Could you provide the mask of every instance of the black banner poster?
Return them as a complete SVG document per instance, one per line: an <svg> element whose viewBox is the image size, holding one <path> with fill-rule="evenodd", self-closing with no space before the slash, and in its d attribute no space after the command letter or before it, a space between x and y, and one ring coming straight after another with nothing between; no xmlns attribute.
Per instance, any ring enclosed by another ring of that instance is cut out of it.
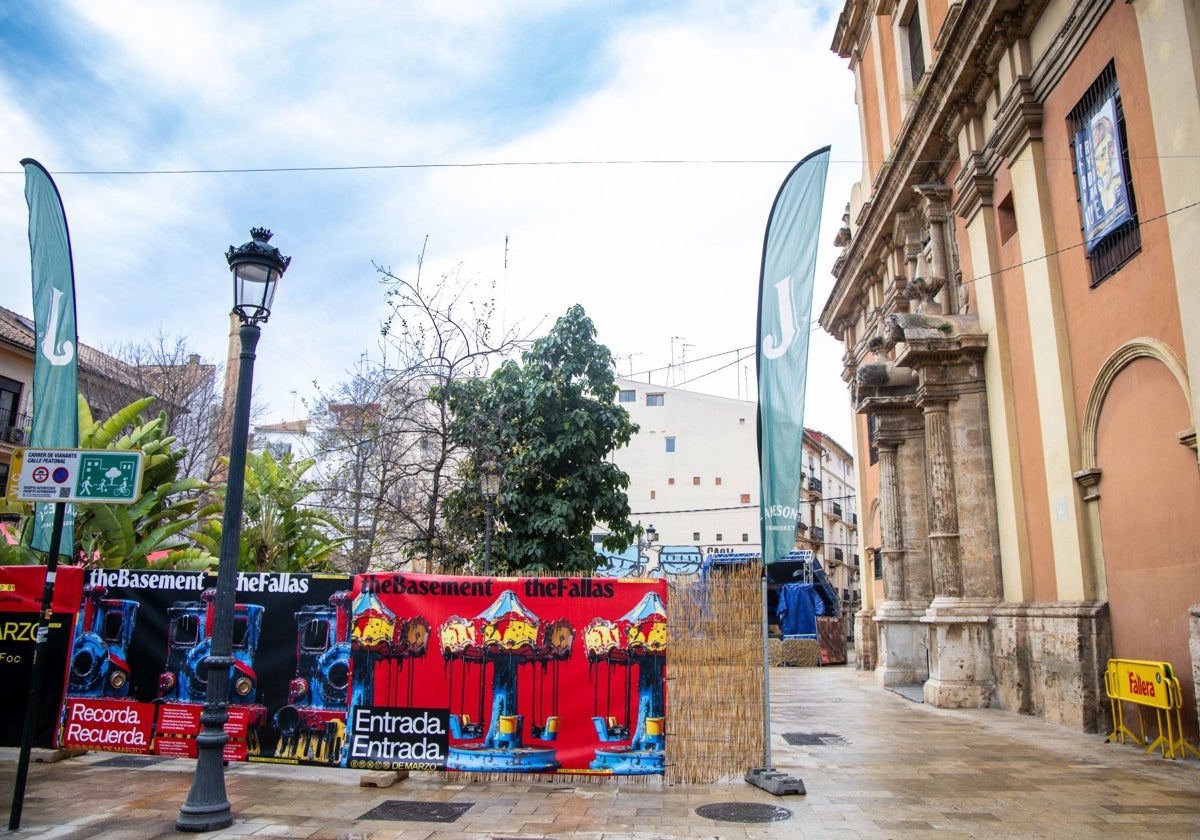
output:
<svg viewBox="0 0 1200 840"><path fill-rule="evenodd" d="M449 752L449 709L404 708L361 706L354 708L352 724L353 734L347 746L346 766L355 769L382 769L437 770L444 769Z"/></svg>
<svg viewBox="0 0 1200 840"><path fill-rule="evenodd" d="M194 758L207 684L204 662L210 653L216 576L200 572L89 569L84 582L59 733L60 746ZM344 738L349 679L349 576L243 572L238 575L233 637L234 664L229 681L228 760L263 760L337 765Z"/></svg>

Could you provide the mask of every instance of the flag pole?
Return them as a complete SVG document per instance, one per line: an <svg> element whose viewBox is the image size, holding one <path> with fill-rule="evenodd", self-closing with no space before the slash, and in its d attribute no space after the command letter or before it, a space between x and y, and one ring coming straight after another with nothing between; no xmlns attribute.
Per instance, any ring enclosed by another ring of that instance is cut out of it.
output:
<svg viewBox="0 0 1200 840"><path fill-rule="evenodd" d="M764 768L768 771L773 771L771 744L771 721L769 635L768 598L768 584L767 567L765 562L762 567L761 588L762 610L762 625L764 681Z"/></svg>
<svg viewBox="0 0 1200 840"><path fill-rule="evenodd" d="M10 813L9 831L19 830L36 722L42 672L46 655L45 651L53 605L53 598L59 550L64 523L66 504L54 503L54 514L41 607L36 632L26 712L23 728L16 776Z"/></svg>
<svg viewBox="0 0 1200 840"><path fill-rule="evenodd" d="M779 188L771 208L764 237L759 289L756 362L758 377L758 450L760 465L760 522L762 550L763 717L764 767L748 769L745 780L777 795L805 792L802 781L773 770L771 753L769 653L768 568L794 547L799 517L804 405L807 377L808 346L817 246L829 152L828 146L809 154L792 168Z"/></svg>

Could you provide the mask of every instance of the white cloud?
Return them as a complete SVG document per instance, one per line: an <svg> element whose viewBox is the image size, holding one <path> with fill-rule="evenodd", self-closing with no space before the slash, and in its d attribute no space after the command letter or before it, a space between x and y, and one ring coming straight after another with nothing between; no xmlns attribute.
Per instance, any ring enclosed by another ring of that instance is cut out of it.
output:
<svg viewBox="0 0 1200 840"><path fill-rule="evenodd" d="M230 293L222 252L246 240L250 225L275 229L275 244L294 257L260 346L255 382L277 420L314 378L329 386L376 346L383 302L372 260L409 275L428 234L427 278L461 264L466 275L496 282L506 318L531 325L582 302L627 373L689 359L688 377L701 372L697 358L754 343L756 292L763 231L774 195L793 162L826 142L833 146L813 312L823 305L841 211L860 170L852 75L829 48L838 3L681 3L620 18L604 3L466 3L144 4L77 2L58 17L78 51L62 72L81 76L47 80L42 88L69 101L19 96L0 74L1 170L16 173L15 160L31 154L57 174L74 169L205 169L468 162L598 160L778 160L776 164L541 166L136 176L57 175L71 225L77 270L81 339L96 346L162 328L187 335L207 358L224 359ZM542 15L562 12L576 30L591 21L600 50L579 56L579 77L531 80L512 60L538 57ZM813 338L807 424L847 439L849 416L837 344L819 331ZM0 303L28 312L26 220L21 178L0 174L0 259L20 292ZM693 386L734 397L749 377L732 368ZM70 100L71 84L86 84L87 93Z"/></svg>

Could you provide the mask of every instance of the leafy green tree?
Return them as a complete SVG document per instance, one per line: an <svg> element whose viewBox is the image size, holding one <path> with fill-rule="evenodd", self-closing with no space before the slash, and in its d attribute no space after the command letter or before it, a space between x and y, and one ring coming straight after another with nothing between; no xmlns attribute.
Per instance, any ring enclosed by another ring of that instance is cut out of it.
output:
<svg viewBox="0 0 1200 840"><path fill-rule="evenodd" d="M495 519L492 567L511 570L591 572L598 566L591 535L598 522L608 531L604 547L616 551L625 549L635 537L627 496L628 476L607 458L612 451L628 443L637 429L618 402L611 350L596 341L595 327L581 306L574 305L517 362L505 362L489 379L450 384L455 436L473 456L463 467L466 479L448 500L445 513L456 531L483 534L486 506L478 483L479 465L491 459L501 466L503 474ZM474 558L459 557L460 564L474 563Z"/></svg>
<svg viewBox="0 0 1200 840"><path fill-rule="evenodd" d="M185 566L192 568L214 566L214 558L186 550L193 546L186 534L220 513L220 506L204 499L208 484L199 478L181 477L181 466L186 456L186 449L174 446L176 439L167 434L167 414L161 411L153 420L145 421L140 414L154 402L154 398L144 398L125 407L103 422L93 422L87 404L81 398L79 407L80 449L142 450L143 454L142 495L131 505L103 503L77 506L74 532L77 553L86 563L105 567L145 568L156 554L155 565L168 567Z"/></svg>
<svg viewBox="0 0 1200 840"><path fill-rule="evenodd" d="M290 453L276 460L270 452L247 452L242 521L240 536L239 570L258 572L309 572L330 570L328 561L346 539L336 518L321 510L305 506L305 499L316 491L313 484L304 480L304 476L315 463L313 459L294 460ZM221 523L213 519L193 538L209 552L218 555L222 528ZM217 491L223 500L225 489L223 484Z"/></svg>
<svg viewBox="0 0 1200 840"><path fill-rule="evenodd" d="M209 485L199 479L179 476L186 450L175 445L176 439L167 433L167 418L164 412L147 421L142 414L156 401L152 398L142 398L118 410L102 422L94 420L87 402L80 396L78 406L81 449L141 450L144 454L142 493L132 504L93 503L75 506L73 557L86 565L109 568L181 567L202 568L215 565L215 558L193 546L188 534L220 513L220 505L203 499ZM44 563L44 556L24 544L0 550L0 563ZM21 528L32 514L27 507L14 512L22 515Z"/></svg>

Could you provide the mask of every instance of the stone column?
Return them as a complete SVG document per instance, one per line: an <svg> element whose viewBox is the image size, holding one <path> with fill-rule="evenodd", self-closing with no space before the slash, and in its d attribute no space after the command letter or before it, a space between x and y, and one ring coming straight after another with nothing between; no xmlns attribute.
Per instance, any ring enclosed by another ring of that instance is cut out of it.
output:
<svg viewBox="0 0 1200 840"><path fill-rule="evenodd" d="M856 613L854 617L855 625L855 670L874 671L877 665L878 641L877 637L878 627L875 622L875 613L873 609L865 608Z"/></svg>
<svg viewBox="0 0 1200 840"><path fill-rule="evenodd" d="M207 480L214 484L224 482L227 478L227 467L220 459L230 454L235 401L241 361L240 319L234 311L229 314L230 328L227 345L227 357L225 367L225 380L222 393L221 412L219 419L215 450L212 454L213 460Z"/></svg>
<svg viewBox="0 0 1200 840"><path fill-rule="evenodd" d="M928 630L922 622L928 600L918 599L921 575L914 575L913 563L924 562L920 551L915 558L907 548L905 523L914 520L913 513L922 514L918 504L906 505L903 489L923 484L922 472L912 467L921 461L919 437L914 437L912 426L919 416L906 405L904 410L880 414L876 440L880 462L881 558L884 576L884 601L877 606L875 620L879 629L876 678L880 685L914 685L923 682L927 675ZM915 542L919 540L923 533L912 533ZM916 446L914 452L901 452Z"/></svg>
<svg viewBox="0 0 1200 840"><path fill-rule="evenodd" d="M1191 656L1191 661L1194 686L1200 686L1200 604L1194 604L1189 609L1189 649ZM1196 692L1195 702L1198 718L1200 718L1200 692Z"/></svg>
<svg viewBox="0 0 1200 840"><path fill-rule="evenodd" d="M885 601L904 601L904 560L903 537L901 527L899 490L897 482L897 442L889 440L877 443L880 474L880 488L881 552Z"/></svg>
<svg viewBox="0 0 1200 840"><path fill-rule="evenodd" d="M958 496L955 473L954 439L951 434L949 403L942 399L923 401L926 433L930 533L929 544L933 577L934 597L923 619L933 632L930 653L930 678L924 685L925 701L931 705L954 708L981 708L990 704L994 691L994 679L991 661L990 616L995 598L964 597L964 580L960 547Z"/></svg>
<svg viewBox="0 0 1200 840"><path fill-rule="evenodd" d="M1107 583L1104 571L1103 543L1101 538L1100 501L1099 485L1103 470L1097 467L1091 467L1075 473L1074 477L1077 484L1081 489L1085 508L1089 545L1092 561L1086 572L1084 582L1084 592L1097 602L1107 601Z"/></svg>
<svg viewBox="0 0 1200 840"><path fill-rule="evenodd" d="M963 594L961 568L958 549L958 522L954 470L951 454L948 405L942 401L924 404L930 529L928 538L935 598L961 598Z"/></svg>

